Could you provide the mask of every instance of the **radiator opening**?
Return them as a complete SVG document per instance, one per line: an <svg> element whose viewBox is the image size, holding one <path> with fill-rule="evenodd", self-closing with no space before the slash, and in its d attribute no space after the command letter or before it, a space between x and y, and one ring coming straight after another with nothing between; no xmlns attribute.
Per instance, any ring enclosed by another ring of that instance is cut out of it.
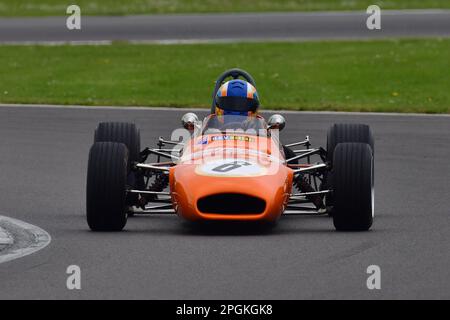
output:
<svg viewBox="0 0 450 320"><path fill-rule="evenodd" d="M221 194L217 194L204 197L199 199L197 203L198 210L203 213L222 214L262 214L266 208L266 204L264 200L259 198L243 194L233 193L223 193Z"/></svg>

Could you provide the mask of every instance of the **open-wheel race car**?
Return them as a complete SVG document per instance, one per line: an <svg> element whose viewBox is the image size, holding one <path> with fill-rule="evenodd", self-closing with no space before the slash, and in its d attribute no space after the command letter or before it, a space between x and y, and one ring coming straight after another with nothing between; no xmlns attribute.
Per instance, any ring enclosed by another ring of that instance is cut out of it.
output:
<svg viewBox="0 0 450 320"><path fill-rule="evenodd" d="M194 113L186 113L182 119L182 128L178 129L175 139L167 140L160 137L156 148L141 148L139 129L132 123L108 122L100 123L95 131L94 143L90 149L87 179L87 223L93 231L118 231L124 228L129 216L137 214L151 214L174 213L189 221L244 221L275 222L284 214L330 215L336 229L352 231L368 230L372 225L374 214L374 140L369 126L361 124L333 124L328 131L326 148L312 148L308 135L304 140L284 145L280 142L279 131L285 127L285 118L280 115L272 115L267 121L256 112L258 105L255 81L247 72L233 68L221 75L215 83L211 112L201 122Z"/></svg>

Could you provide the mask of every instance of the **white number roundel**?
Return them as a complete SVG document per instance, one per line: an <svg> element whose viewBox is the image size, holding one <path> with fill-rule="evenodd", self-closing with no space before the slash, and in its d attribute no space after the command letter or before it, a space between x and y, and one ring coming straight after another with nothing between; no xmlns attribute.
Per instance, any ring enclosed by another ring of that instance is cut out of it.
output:
<svg viewBox="0 0 450 320"><path fill-rule="evenodd" d="M266 169L260 165L256 163L245 160L233 159L223 159L214 161L199 165L196 168L196 173L200 175L213 176L235 177L256 176L264 175L266 173Z"/></svg>

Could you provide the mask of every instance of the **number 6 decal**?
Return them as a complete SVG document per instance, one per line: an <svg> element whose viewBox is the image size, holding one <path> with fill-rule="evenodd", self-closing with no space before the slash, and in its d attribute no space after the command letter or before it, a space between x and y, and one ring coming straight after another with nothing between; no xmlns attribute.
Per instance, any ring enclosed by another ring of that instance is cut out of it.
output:
<svg viewBox="0 0 450 320"><path fill-rule="evenodd" d="M218 160L196 166L195 172L200 175L209 176L232 177L241 177L258 176L266 174L267 170L262 166L256 163L242 159L227 159L223 160Z"/></svg>
<svg viewBox="0 0 450 320"><path fill-rule="evenodd" d="M217 172L224 173L229 172L242 167L243 166L250 166L251 164L247 162L243 161L232 161L234 162L226 163L225 163L212 169L212 171Z"/></svg>

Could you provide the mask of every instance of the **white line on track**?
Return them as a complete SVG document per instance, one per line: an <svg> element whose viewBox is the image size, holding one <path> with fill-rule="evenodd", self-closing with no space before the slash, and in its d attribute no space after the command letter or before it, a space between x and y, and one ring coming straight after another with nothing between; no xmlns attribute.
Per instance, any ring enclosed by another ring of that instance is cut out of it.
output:
<svg viewBox="0 0 450 320"><path fill-rule="evenodd" d="M9 245L13 243L13 240L11 236L7 231L0 227L0 246L4 246Z"/></svg>
<svg viewBox="0 0 450 320"><path fill-rule="evenodd" d="M119 42L133 45L160 45L164 46L179 45L215 44L258 43L289 43L312 42L338 42L342 41L363 42L386 41L396 41L404 39L427 39L431 37L434 39L445 39L449 37L448 35L430 36L423 35L419 36L415 35L403 35L399 36L389 36L372 38L365 36L356 36L352 37L346 36L338 37L340 36L319 38L303 37L288 37L270 38L272 39L258 37L252 38L232 38L210 39L172 39L140 40L125 40ZM10 41L0 42L0 46L87 46L108 46L113 45L116 41L108 40L96 40L74 41Z"/></svg>
<svg viewBox="0 0 450 320"><path fill-rule="evenodd" d="M14 248L10 250L11 249L5 248L5 254L0 253L0 264L9 261L17 259L36 252L46 247L51 241L51 236L44 230L34 225L27 223L23 221L8 217L0 215L0 223L5 224L13 225L13 226L26 232L32 236L33 241L25 247ZM8 232L4 232L9 239L9 243L7 244L14 246L14 244L11 236Z"/></svg>
<svg viewBox="0 0 450 320"><path fill-rule="evenodd" d="M0 42L0 46L38 46L36 45L43 46L62 46L66 45L73 46L105 46L112 45L114 41L108 40L88 40L84 41L10 41Z"/></svg>
<svg viewBox="0 0 450 320"><path fill-rule="evenodd" d="M26 104L0 104L0 108L31 108L54 109L76 109L111 110L134 111L150 111L154 110L159 111L173 111L177 112L184 111L196 111L201 112L208 111L210 108L192 108L188 107L184 108L170 107L159 107L143 106L139 107L133 106L128 107L126 106L92 106L70 105L48 105ZM388 116L411 117L450 117L450 114L431 114L411 113L367 112L354 112L332 111L304 111L284 110L280 109L276 110L270 109L262 109L261 112L266 113L302 114L325 115L346 115L379 116Z"/></svg>

